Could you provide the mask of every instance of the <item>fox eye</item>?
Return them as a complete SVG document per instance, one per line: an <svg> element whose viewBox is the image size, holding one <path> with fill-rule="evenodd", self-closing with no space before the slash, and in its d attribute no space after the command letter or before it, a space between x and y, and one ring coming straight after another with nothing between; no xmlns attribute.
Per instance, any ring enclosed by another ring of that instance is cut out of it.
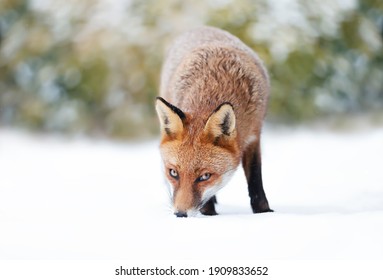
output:
<svg viewBox="0 0 383 280"><path fill-rule="evenodd" d="M169 172L170 176L176 179L178 179L179 176L177 171L173 169L170 169Z"/></svg>
<svg viewBox="0 0 383 280"><path fill-rule="evenodd" d="M206 173L204 174L198 178L198 181L204 181L208 180L211 176L211 174L210 173Z"/></svg>

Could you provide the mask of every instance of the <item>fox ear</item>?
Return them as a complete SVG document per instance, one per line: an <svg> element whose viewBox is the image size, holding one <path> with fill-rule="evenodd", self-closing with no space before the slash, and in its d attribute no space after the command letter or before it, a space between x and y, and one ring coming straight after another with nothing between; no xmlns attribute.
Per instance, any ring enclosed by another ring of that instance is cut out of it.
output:
<svg viewBox="0 0 383 280"><path fill-rule="evenodd" d="M224 103L217 107L209 118L206 124L204 129L206 134L207 133L212 136L216 139L221 136L230 136L228 137L234 136L235 132L236 123L236 119L234 111L232 105L229 103Z"/></svg>
<svg viewBox="0 0 383 280"><path fill-rule="evenodd" d="M176 137L181 134L184 128L183 121L186 117L184 113L178 108L169 103L161 97L157 97L156 104L156 109L159 119L161 127L162 136L166 135L170 137Z"/></svg>

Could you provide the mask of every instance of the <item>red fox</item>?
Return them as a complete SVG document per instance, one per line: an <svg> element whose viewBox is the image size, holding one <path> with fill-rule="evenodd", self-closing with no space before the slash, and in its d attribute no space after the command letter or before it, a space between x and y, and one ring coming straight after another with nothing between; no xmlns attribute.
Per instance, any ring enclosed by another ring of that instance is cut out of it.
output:
<svg viewBox="0 0 383 280"><path fill-rule="evenodd" d="M238 166L242 162L247 181L251 207L254 213L271 212L263 187L261 169L260 139L262 123L265 116L269 93L269 81L267 72L262 62L254 52L236 37L225 31L211 27L201 27L185 33L177 38L169 50L162 69L160 95L155 102L161 128L161 137L160 150L164 165L166 177L171 186L174 214L178 217L194 216L199 211L205 215L216 215L215 205L216 201L215 195L229 180Z"/></svg>

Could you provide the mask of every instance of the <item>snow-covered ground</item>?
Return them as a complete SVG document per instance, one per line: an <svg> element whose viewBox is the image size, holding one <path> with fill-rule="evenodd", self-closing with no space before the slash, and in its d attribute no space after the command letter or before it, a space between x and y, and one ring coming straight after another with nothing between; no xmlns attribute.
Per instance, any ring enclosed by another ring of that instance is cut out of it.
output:
<svg viewBox="0 0 383 280"><path fill-rule="evenodd" d="M171 214L168 194L163 180L159 155L156 141L139 144L120 143L90 140L65 140L53 137L37 136L6 130L0 130L0 259L242 259L254 258L269 259L383 259L383 128L349 133L333 133L315 130L266 130L263 135L263 165L265 190L274 213L251 215L243 171L239 169L234 178L218 195L220 216L177 219Z"/></svg>

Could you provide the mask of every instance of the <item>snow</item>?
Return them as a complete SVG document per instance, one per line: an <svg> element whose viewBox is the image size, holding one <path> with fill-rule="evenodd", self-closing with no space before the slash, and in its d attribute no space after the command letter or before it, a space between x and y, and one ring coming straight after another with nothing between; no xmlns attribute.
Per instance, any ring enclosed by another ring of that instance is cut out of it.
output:
<svg viewBox="0 0 383 280"><path fill-rule="evenodd" d="M0 137L0 259L181 259L212 259L219 260L242 259L381 259L383 255L383 182L382 162L383 148L383 129L377 129L339 133L305 129L285 130L267 129L263 135L263 170L265 189L271 206L276 212L256 215L251 214L243 170L239 169L231 181L218 195L218 217L175 218L172 214L167 189L164 183L158 149L158 141L139 143L110 142L105 140L75 139L69 140L51 136L37 136L11 130L1 129Z"/></svg>

